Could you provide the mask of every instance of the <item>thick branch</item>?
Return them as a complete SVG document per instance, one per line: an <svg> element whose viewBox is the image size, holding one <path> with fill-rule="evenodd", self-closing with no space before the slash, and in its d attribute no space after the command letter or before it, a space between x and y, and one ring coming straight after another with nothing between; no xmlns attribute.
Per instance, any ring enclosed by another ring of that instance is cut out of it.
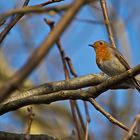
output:
<svg viewBox="0 0 140 140"><path fill-rule="evenodd" d="M19 134L4 132L0 131L0 140L25 140L26 138L26 134ZM39 134L41 135L30 135L30 140L59 140L57 139L47 135Z"/></svg>
<svg viewBox="0 0 140 140"><path fill-rule="evenodd" d="M63 90L74 90L82 88L87 87L101 83L107 79L107 76L105 75L95 74L97 75L93 74L89 74L91 75L83 76L79 77L65 80L54 82L46 83L42 85L37 86L29 90L21 92L17 95L9 97L5 102L8 102L23 98L26 98L31 96L42 95L51 93L56 92Z"/></svg>
<svg viewBox="0 0 140 140"><path fill-rule="evenodd" d="M23 98L12 101L6 102L1 104L0 107L0 115L4 114L5 113L10 111L15 110L21 107L33 104L49 104L56 101L71 99L75 100L77 99L88 100L88 98L95 98L99 96L101 94L109 89L110 89L111 86L115 85L120 82L124 81L125 79L129 77L129 78L134 76L140 73L140 65L137 66L117 76L115 76L111 78L96 86L90 88L86 90L67 90L51 93L51 94L36 96L32 96L27 98ZM44 93L45 94L45 90Z"/></svg>

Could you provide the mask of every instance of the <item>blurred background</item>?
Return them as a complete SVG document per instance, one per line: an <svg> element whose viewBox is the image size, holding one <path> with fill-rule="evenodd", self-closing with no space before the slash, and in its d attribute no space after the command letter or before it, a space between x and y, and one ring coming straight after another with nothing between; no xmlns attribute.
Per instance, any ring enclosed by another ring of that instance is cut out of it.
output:
<svg viewBox="0 0 140 140"><path fill-rule="evenodd" d="M98 0L92 1L94 2L84 6L77 15L61 37L61 43L66 53L71 59L77 74L81 76L100 72L96 64L95 57L95 52L87 45L99 40L109 41L107 31L103 21L102 11ZM22 18L13 28L0 45L0 82L3 82L16 71L21 68L34 50L41 44L45 37L49 34L50 30L49 26L44 22L44 18L52 20L57 23L65 13L68 8L59 12L50 11L50 12L43 14L30 14ZM139 7L140 1L124 0L108 0L107 2L108 10L117 48L121 51L132 67L140 63L140 46L138 45L140 42L140 31L139 27L140 23L140 9ZM62 102L57 102L50 105L32 105L35 116L30 133L37 134L48 134L60 138L64 138L70 136L75 128L72 117L70 108L69 101L60 101ZM135 117L140 111L139 101L140 97L137 91L129 89L131 90L110 90L98 97L96 100L102 107L116 118L128 126L131 125ZM26 83L28 87L39 85L48 82L63 80L65 79L63 69L63 67L59 52L55 44L49 53L38 67L32 73L28 78ZM125 131L109 122L106 118L91 105L88 102L88 107L91 121L89 125L89 131L90 139L93 140L104 138L104 140L117 140L122 138L127 134ZM0 117L0 131L16 132L21 133L25 132L28 119L27 107L25 107L16 111L8 113ZM24 2L23 0L0 0L0 14L6 13L8 11L22 6ZM67 0L57 3L51 4L47 7L55 6L62 7L66 7L74 1L71 0ZM85 113L84 106L82 101L77 101L84 120L85 122ZM47 0L30 0L29 5L36 5L44 2ZM1 32L13 17L9 17L6 21L0 28Z"/></svg>

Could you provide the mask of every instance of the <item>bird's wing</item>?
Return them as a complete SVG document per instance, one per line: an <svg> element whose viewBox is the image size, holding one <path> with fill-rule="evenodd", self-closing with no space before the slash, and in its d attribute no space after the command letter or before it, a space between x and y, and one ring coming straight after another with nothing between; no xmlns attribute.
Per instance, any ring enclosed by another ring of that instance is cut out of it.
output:
<svg viewBox="0 0 140 140"><path fill-rule="evenodd" d="M122 54L115 48L111 48L113 52L114 52L116 57L119 59L123 66L124 65L127 71L128 70L131 68L125 59L124 59ZM131 79L134 84L134 85L139 92L140 92L140 84L136 79L135 77ZM114 50L116 51L113 51Z"/></svg>
<svg viewBox="0 0 140 140"><path fill-rule="evenodd" d="M131 68L127 62L123 57L123 56L117 49L112 47L112 49L111 47L112 51L116 54L114 55L119 59L123 66L125 66L126 70L130 69Z"/></svg>

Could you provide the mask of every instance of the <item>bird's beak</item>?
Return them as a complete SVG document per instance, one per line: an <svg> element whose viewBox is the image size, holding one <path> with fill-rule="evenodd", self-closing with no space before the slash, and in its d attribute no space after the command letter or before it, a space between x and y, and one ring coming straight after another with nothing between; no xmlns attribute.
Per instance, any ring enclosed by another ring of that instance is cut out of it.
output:
<svg viewBox="0 0 140 140"><path fill-rule="evenodd" d="M89 44L88 46L89 46L93 48L94 48L94 45Z"/></svg>

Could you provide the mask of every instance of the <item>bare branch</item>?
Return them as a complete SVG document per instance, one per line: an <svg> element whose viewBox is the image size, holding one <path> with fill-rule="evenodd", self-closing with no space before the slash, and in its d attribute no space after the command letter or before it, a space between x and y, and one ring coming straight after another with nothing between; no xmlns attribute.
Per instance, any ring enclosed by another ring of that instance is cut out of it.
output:
<svg viewBox="0 0 140 140"><path fill-rule="evenodd" d="M16 140L14 139L19 140L23 139L24 140L25 139L25 135L27 134L19 134L4 132L0 131L0 139L3 140ZM30 135L30 140L57 140L59 139L46 135L41 134L37 135Z"/></svg>
<svg viewBox="0 0 140 140"><path fill-rule="evenodd" d="M9 32L12 28L24 15L25 14L18 14L20 15L16 15L12 20L4 29L0 34L0 45L4 39ZM28 5L29 1L30 0L26 0L23 5L23 7Z"/></svg>
<svg viewBox="0 0 140 140"><path fill-rule="evenodd" d="M116 48L115 42L114 39L112 30L109 18L107 10L106 1L104 0L100 0L100 2L103 14L106 26L108 33L109 39L113 47Z"/></svg>
<svg viewBox="0 0 140 140"><path fill-rule="evenodd" d="M137 66L119 75L113 77L107 80L96 86L90 88L86 90L66 90L57 92L53 92L53 94L42 95L27 97L29 98L20 98L12 101L12 100L8 102L9 101L6 101L0 104L0 115L4 114L5 113L10 111L15 110L21 107L33 104L50 104L50 103L62 100L72 99L74 100L78 99L87 100L90 98L95 98L102 94L104 92L111 88L109 87L112 86L118 83L123 81L124 80L129 77L129 78L134 76L139 73L140 73L140 65ZM44 93L45 94L45 89L43 89ZM41 92L41 89L40 90ZM39 90L38 91L39 93Z"/></svg>
<svg viewBox="0 0 140 140"><path fill-rule="evenodd" d="M33 112L33 108L31 107L27 107L27 110L29 114L28 117L28 121L26 133L26 137L25 135L26 140L30 140L30 134L31 128L35 115Z"/></svg>
<svg viewBox="0 0 140 140"><path fill-rule="evenodd" d="M85 112L86 116L86 128L85 126L82 118L80 114L80 111L77 107L77 113L79 114L79 118L83 129L85 134L85 140L87 140L89 136L88 133L88 126L90 122L90 116L89 115L87 103L84 101ZM77 77L77 75L74 68L70 58L69 57L65 57L65 61L66 60L70 70L71 74L75 77Z"/></svg>
<svg viewBox="0 0 140 140"><path fill-rule="evenodd" d="M134 135L136 128L138 125L139 123L140 125L140 112L136 117L131 127L130 128L128 135L123 139L126 140L133 140L134 139ZM137 138L136 138L137 140L139 139ZM139 137L140 137L140 136L139 135Z"/></svg>
<svg viewBox="0 0 140 140"><path fill-rule="evenodd" d="M116 119L110 114L103 109L93 98L90 98L89 101L96 109L106 117L109 121L118 126L127 131L129 131L129 128L127 127L126 126Z"/></svg>
<svg viewBox="0 0 140 140"><path fill-rule="evenodd" d="M48 0L48 1L34 6L38 6L42 7L53 3L58 2L65 1L63 0Z"/></svg>
<svg viewBox="0 0 140 140"><path fill-rule="evenodd" d="M0 101L1 101L7 97L13 91L19 86L19 82L21 84L24 80L37 66L41 61L48 53L53 44L56 42L63 32L67 27L72 20L75 15L80 9L85 2L85 0L77 0L69 9L67 12L60 21L50 33L51 34L47 37L45 39L40 46L40 47L35 50L29 58L23 67L14 74L0 89Z"/></svg>
<svg viewBox="0 0 140 140"><path fill-rule="evenodd" d="M65 57L66 55L64 50L61 44L60 39L59 37L58 40L56 43L57 47L59 51L60 57L61 55L61 60L63 65L63 69L65 76L65 78L66 80L70 79L70 75L67 67ZM76 101L74 101L70 100L70 106L73 118L74 123L77 131L78 136L78 140L81 140L80 129L78 123L78 121L75 109ZM54 28L54 22L49 20L45 19L45 21L49 26L51 30ZM79 108L78 109L79 111Z"/></svg>
<svg viewBox="0 0 140 140"><path fill-rule="evenodd" d="M66 80L59 81L55 82L46 83L35 87L29 90L23 91L21 92L17 95L13 96L9 98L5 101L3 102L8 102L23 98L26 98L32 96L48 94L54 92L56 92L62 90L73 90L81 88L87 87L101 83L107 79L108 78L104 75L105 76L98 74L90 74L92 75L83 76L79 77Z"/></svg>
<svg viewBox="0 0 140 140"><path fill-rule="evenodd" d="M17 22L23 17L25 13L19 13L21 14L15 13L17 14L12 20L4 29L0 34L0 45L4 39L9 32L14 26L14 24L15 26ZM34 6L35 8L34 7L35 10L37 6L38 7L42 7L55 2L59 2L63 0L54 0L50 1L50 0L46 2L36 5L32 6L28 6L27 8L27 6L30 0L26 0L23 5L23 8L26 12L26 10L31 9L29 10L33 9ZM3 15L7 15L9 13L10 14L11 12L11 14L14 12L10 11L12 12L9 11L8 13L0 16L0 17L7 18ZM21 7L20 9L22 9ZM4 19L3 21L5 21Z"/></svg>
<svg viewBox="0 0 140 140"><path fill-rule="evenodd" d="M50 1L42 3L37 5L31 6L24 6L21 8L17 8L7 12L8 13L1 14L0 17L0 21L3 21L10 16L14 15L15 14L24 14L22 15L33 13L31 14L36 13L40 13L49 12L49 11L53 9L51 8L42 8L45 6L52 3L57 2L63 1L64 0L59 0L57 1ZM25 5L27 3L26 1Z"/></svg>

